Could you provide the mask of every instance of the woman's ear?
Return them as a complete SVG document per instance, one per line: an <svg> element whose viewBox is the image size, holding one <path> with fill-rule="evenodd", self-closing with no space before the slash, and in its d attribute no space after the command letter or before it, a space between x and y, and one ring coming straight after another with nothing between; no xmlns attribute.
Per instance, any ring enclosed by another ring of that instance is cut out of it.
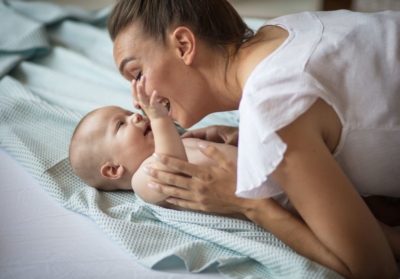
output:
<svg viewBox="0 0 400 279"><path fill-rule="evenodd" d="M183 26L179 26L181 27L176 28L172 34L171 37L173 46L177 49L178 53L186 65L191 65L193 62L196 51L196 39L194 33L188 28Z"/></svg>
<svg viewBox="0 0 400 279"><path fill-rule="evenodd" d="M116 180L121 178L125 170L123 166L121 165L115 165L109 162L108 162L101 167L101 172L102 176L108 179Z"/></svg>

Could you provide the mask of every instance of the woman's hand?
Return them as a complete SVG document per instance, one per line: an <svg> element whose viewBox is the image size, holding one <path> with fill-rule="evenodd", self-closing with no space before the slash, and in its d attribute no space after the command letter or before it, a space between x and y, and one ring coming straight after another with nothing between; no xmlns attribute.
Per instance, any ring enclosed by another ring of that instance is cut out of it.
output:
<svg viewBox="0 0 400 279"><path fill-rule="evenodd" d="M239 131L237 127L217 125L213 125L215 126L211 126L187 132L180 137L183 138L197 138L209 141L220 143L226 143L231 145L238 146L238 139Z"/></svg>
<svg viewBox="0 0 400 279"><path fill-rule="evenodd" d="M159 154L154 154L155 159L170 168L185 175L180 175L149 168L145 171L151 176L164 183L160 183L150 182L149 187L170 197L166 200L175 205L192 210L217 213L240 213L244 214L251 206L251 200L236 197L235 193L236 187L236 163L226 156L215 147L210 145L206 146L199 145L201 152L218 163L219 167L211 167L199 166L171 157Z"/></svg>

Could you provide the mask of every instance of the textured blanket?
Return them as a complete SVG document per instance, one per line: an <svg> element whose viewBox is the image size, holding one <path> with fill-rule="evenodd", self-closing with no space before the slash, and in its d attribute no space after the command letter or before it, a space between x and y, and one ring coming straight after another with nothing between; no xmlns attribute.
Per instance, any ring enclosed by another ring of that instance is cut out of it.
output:
<svg viewBox="0 0 400 279"><path fill-rule="evenodd" d="M93 109L107 105L117 105L132 110L129 83L122 79L115 68L112 56L112 43L104 27L110 9L98 11L86 11L71 7L62 7L50 4L0 0L0 146L18 160L39 182L42 187L55 199L69 209L85 215L92 219L136 260L150 268L165 258L176 256L182 259L190 272L200 272L213 264L227 278L340 278L336 274L296 254L265 230L250 222L196 213L170 210L144 203L131 192L102 192L87 186L73 174L68 161L68 146L73 130L83 115ZM238 112L212 114L193 128L214 124L238 125Z"/></svg>

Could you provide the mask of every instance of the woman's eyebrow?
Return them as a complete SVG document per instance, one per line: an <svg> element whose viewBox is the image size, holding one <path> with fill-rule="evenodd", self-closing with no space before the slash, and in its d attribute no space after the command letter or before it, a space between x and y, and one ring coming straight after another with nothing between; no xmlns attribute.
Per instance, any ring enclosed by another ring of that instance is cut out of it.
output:
<svg viewBox="0 0 400 279"><path fill-rule="evenodd" d="M123 73L123 71L126 64L127 63L133 60L136 60L136 57L128 57L124 59L123 59L119 67L119 70L122 75Z"/></svg>

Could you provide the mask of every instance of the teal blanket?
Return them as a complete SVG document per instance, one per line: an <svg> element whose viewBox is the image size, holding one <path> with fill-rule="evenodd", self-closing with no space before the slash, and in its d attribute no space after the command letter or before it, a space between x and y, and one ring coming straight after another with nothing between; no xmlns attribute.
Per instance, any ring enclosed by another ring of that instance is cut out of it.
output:
<svg viewBox="0 0 400 279"><path fill-rule="evenodd" d="M86 11L76 8L68 8L50 4L14 1L0 1L0 146L20 162L39 182L42 187L55 199L67 208L85 215L92 219L136 260L150 268L165 258L176 256L182 259L190 272L199 272L214 264L220 272L229 278L340 278L336 274L296 254L268 232L250 222L189 212L175 211L143 203L131 192L101 192L87 186L73 174L68 162L68 146L71 135L80 118L92 109L113 104L132 110L129 83L121 78L115 67L112 56L112 44L104 27L110 10ZM228 112L210 115L195 127L215 124L238 125L238 112Z"/></svg>

